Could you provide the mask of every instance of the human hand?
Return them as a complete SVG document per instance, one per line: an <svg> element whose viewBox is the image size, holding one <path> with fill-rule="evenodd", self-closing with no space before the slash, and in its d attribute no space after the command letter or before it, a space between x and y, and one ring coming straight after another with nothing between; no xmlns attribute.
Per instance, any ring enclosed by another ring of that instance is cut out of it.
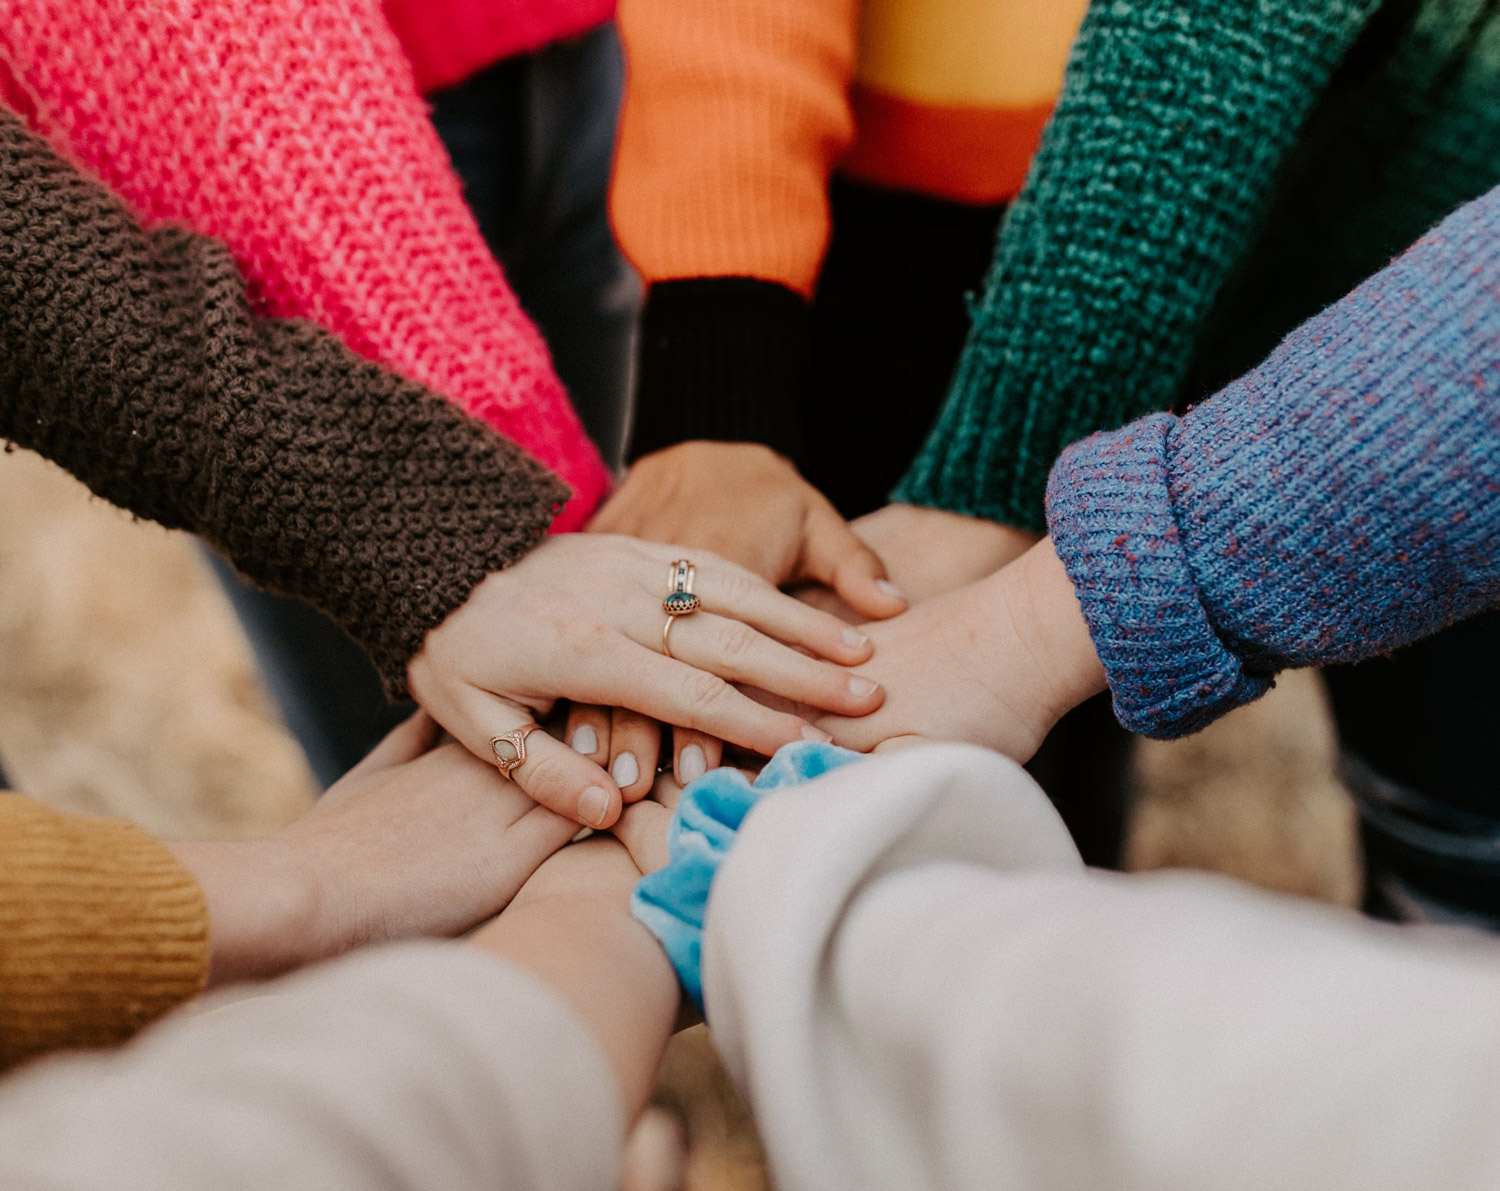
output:
<svg viewBox="0 0 1500 1191"><path fill-rule="evenodd" d="M710 551L761 576L777 588L812 581L832 589L865 620L882 619L902 612L907 603L886 580L882 561L855 534L829 501L799 474L792 462L759 444L688 441L638 459L588 527L591 532L616 533Z"/></svg>
<svg viewBox="0 0 1500 1191"><path fill-rule="evenodd" d="M420 712L392 732L367 758L331 787L305 816L265 841L170 844L204 889L211 926L211 982L265 978L369 943L413 937L454 935L497 913L541 864L576 833L576 824L538 806L525 793L455 742L433 747L438 731L432 720Z"/></svg>
<svg viewBox="0 0 1500 1191"><path fill-rule="evenodd" d="M851 529L879 556L889 575L913 603L945 593L987 577L1018 558L1039 540L1039 535L991 521L934 508L893 503L855 520Z"/></svg>
<svg viewBox="0 0 1500 1191"><path fill-rule="evenodd" d="M588 527L593 532L608 532L709 550L756 573L777 587L812 582L837 594L854 612L850 622L890 617L907 606L887 581L879 558L857 537L834 508L784 457L758 444L689 441L640 458ZM651 786L662 732L656 721L628 710L574 705L565 737L576 749L609 770L628 804L643 798ZM677 724L672 730L673 773L685 784L720 763L723 744L714 735Z"/></svg>
<svg viewBox="0 0 1500 1191"><path fill-rule="evenodd" d="M1105 687L1104 675L1071 583L1048 538L990 577L919 604L898 618L866 627L876 642L876 653L859 671L884 684L888 695L880 710L862 720L824 716L817 720L843 746L865 752L892 738L911 736L965 741L990 747L1020 761L1028 760L1063 713Z"/></svg>
<svg viewBox="0 0 1500 1191"><path fill-rule="evenodd" d="M556 699L620 707L768 754L792 740L824 738L800 716L758 705L730 684L744 683L810 706L852 717L869 713L884 697L878 687L844 668L869 658L868 635L784 595L747 571L701 551L693 554L703 611L680 617L671 634L672 659L661 654L667 571L683 550L621 537L589 534L550 537L514 566L485 577L464 605L433 630L408 667L408 686L420 703L479 758L491 759L491 740L548 713ZM511 773L521 788L541 804L593 828L613 824L622 804L620 787L595 761L540 732L527 737L527 759ZM643 777L654 772L654 754L638 762Z"/></svg>

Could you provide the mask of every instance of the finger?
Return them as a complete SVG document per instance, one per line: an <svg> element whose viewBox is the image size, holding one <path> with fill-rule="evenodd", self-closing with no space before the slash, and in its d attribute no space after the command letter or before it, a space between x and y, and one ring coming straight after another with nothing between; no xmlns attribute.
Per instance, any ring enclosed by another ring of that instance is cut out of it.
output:
<svg viewBox="0 0 1500 1191"><path fill-rule="evenodd" d="M679 617L672 630L671 645L674 658L733 682L744 683L798 703L852 717L866 715L880 706L885 694L876 681L838 665L813 658L770 638L744 622L702 611Z"/></svg>
<svg viewBox="0 0 1500 1191"><path fill-rule="evenodd" d="M530 731L525 740L526 760L510 772L510 780L537 803L574 822L593 828L606 828L617 819L622 803L617 785L601 767L540 729ZM476 756L493 764L492 739L534 722L528 710L477 688L465 686L456 699L456 712L448 728Z"/></svg>
<svg viewBox="0 0 1500 1191"><path fill-rule="evenodd" d="M570 706L564 737L565 741L576 751L602 766L607 766L610 753L611 714L609 708L575 703Z"/></svg>
<svg viewBox="0 0 1500 1191"><path fill-rule="evenodd" d="M669 770L659 773L652 789L651 800L665 807L670 811L675 810L681 797L683 787L677 781L673 773Z"/></svg>
<svg viewBox="0 0 1500 1191"><path fill-rule="evenodd" d="M675 727L673 731L673 773L679 786L685 786L700 777L709 770L719 767L722 755L722 742L716 738L690 728Z"/></svg>
<svg viewBox="0 0 1500 1191"><path fill-rule="evenodd" d="M860 539L830 503L822 501L808 513L799 578L817 581L837 592L850 607L867 619L885 619L905 611L909 604L887 578L884 564L876 553Z"/></svg>
<svg viewBox="0 0 1500 1191"><path fill-rule="evenodd" d="M673 814L672 810L653 800L648 799L627 807L611 830L625 847L639 870L644 874L663 868L668 863L667 834Z"/></svg>
<svg viewBox="0 0 1500 1191"><path fill-rule="evenodd" d="M656 721L629 709L617 708L612 713L609 770L627 803L637 802L649 794L655 775L660 746L660 728Z"/></svg>
<svg viewBox="0 0 1500 1191"><path fill-rule="evenodd" d="M708 611L746 623L780 641L801 647L821 657L846 665L857 665L869 659L874 649L866 633L829 613L810 606L782 592L750 572L712 556L699 566L696 591Z"/></svg>
<svg viewBox="0 0 1500 1191"><path fill-rule="evenodd" d="M761 706L716 675L666 657L643 647L636 647L627 655L621 655L620 663L634 678L634 688L629 699L633 709L662 722L692 728L767 756L785 744L800 740L829 741L828 734L797 716Z"/></svg>
<svg viewBox="0 0 1500 1191"><path fill-rule="evenodd" d="M437 741L439 728L435 720L421 709L389 732L376 747L351 769L352 774L391 768L411 761L429 751Z"/></svg>

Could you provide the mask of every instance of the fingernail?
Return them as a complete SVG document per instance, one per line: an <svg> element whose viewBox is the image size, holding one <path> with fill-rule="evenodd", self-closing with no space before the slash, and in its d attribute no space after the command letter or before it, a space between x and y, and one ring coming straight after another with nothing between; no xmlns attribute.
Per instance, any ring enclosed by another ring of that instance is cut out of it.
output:
<svg viewBox="0 0 1500 1191"><path fill-rule="evenodd" d="M904 600L905 598L900 589L888 580L884 579L876 579L875 584L882 592L895 598Z"/></svg>
<svg viewBox="0 0 1500 1191"><path fill-rule="evenodd" d="M869 641L868 636L853 627L843 630L843 639L848 647L855 649L863 648Z"/></svg>
<svg viewBox="0 0 1500 1191"><path fill-rule="evenodd" d="M572 747L576 752L587 755L593 754L598 748L598 736L592 727L585 725L579 727L575 732L572 739Z"/></svg>
<svg viewBox="0 0 1500 1191"><path fill-rule="evenodd" d="M633 784L638 780L640 773L637 761L633 754L627 752L619 755L614 762L611 773L615 781L622 789Z"/></svg>
<svg viewBox="0 0 1500 1191"><path fill-rule="evenodd" d="M848 686L850 691L855 697L863 699L874 693L878 688L879 683L857 676L851 676L848 680Z"/></svg>
<svg viewBox="0 0 1500 1191"><path fill-rule="evenodd" d="M810 726L807 726L802 729L801 735L804 740L826 743L831 743L832 737L827 733Z"/></svg>
<svg viewBox="0 0 1500 1191"><path fill-rule="evenodd" d="M596 827L602 827L610 806L610 796L606 790L597 786L590 786L582 793L578 806L579 817L584 821Z"/></svg>
<svg viewBox="0 0 1500 1191"><path fill-rule="evenodd" d="M706 756L700 747L696 745L689 745L680 752L678 765L681 784L686 785L702 777L706 770Z"/></svg>

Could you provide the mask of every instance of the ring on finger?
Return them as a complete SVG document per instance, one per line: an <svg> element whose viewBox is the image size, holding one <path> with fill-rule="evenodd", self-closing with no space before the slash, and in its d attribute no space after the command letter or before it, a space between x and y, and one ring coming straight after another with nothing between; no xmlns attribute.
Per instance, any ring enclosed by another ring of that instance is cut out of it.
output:
<svg viewBox="0 0 1500 1191"><path fill-rule="evenodd" d="M701 608L701 600L693 591L697 568L686 559L675 560L669 567L668 580L668 593L661 604L666 617L662 632L662 653L669 658L674 658L670 646L670 638L673 625L678 617L692 614Z"/></svg>
<svg viewBox="0 0 1500 1191"><path fill-rule="evenodd" d="M526 738L531 732L538 729L539 725L530 723L505 734L492 737L490 743L496 765L503 777L513 781L513 771L521 766L527 760Z"/></svg>

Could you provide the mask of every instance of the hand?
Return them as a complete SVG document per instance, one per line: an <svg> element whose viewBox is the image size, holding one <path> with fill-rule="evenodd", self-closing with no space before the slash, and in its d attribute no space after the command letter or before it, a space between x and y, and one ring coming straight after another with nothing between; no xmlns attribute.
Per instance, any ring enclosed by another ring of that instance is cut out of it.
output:
<svg viewBox="0 0 1500 1191"><path fill-rule="evenodd" d="M987 577L1018 558L1039 540L1039 535L991 521L934 508L893 503L852 522L852 529L880 557L889 575L913 603L939 595Z"/></svg>
<svg viewBox="0 0 1500 1191"><path fill-rule="evenodd" d="M882 619L903 611L907 603L887 581L881 559L859 539L826 498L797 473L793 463L758 444L689 441L640 458L588 527L591 532L616 533L707 550L746 568L777 587L806 582L818 582L837 592L864 620Z"/></svg>
<svg viewBox="0 0 1500 1191"><path fill-rule="evenodd" d="M452 936L499 912L540 865L576 833L577 825L540 807L491 767L453 743L432 748L437 726L421 712L393 731L367 758L331 787L305 816L268 840L236 843L189 843L170 845L204 890L211 926L211 982L266 978L368 943L419 936Z"/></svg>
<svg viewBox="0 0 1500 1191"><path fill-rule="evenodd" d="M1104 675L1071 583L1049 540L1044 540L1015 562L986 579L923 602L898 618L867 627L876 643L874 658L858 670L886 685L887 697L880 710L864 719L819 718L840 745L866 752L891 738L913 735L981 744L1025 762L1063 713L1105 687Z"/></svg>
<svg viewBox="0 0 1500 1191"><path fill-rule="evenodd" d="M846 717L868 714L884 697L877 686L843 668L869 658L868 636L777 591L769 583L704 551L692 552L703 610L680 618L671 633L672 660L661 653L668 565L685 553L681 548L604 535L553 536L512 567L484 578L464 605L433 630L408 667L408 686L421 704L478 757L491 760L491 740L548 713L557 698L624 708L768 754L791 740L824 738L801 717L758 705L729 684L740 682ZM527 739L527 759L511 775L534 800L589 827L606 827L617 819L622 803L619 785L591 758L536 730ZM639 760L642 773L654 772L654 755Z"/></svg>

